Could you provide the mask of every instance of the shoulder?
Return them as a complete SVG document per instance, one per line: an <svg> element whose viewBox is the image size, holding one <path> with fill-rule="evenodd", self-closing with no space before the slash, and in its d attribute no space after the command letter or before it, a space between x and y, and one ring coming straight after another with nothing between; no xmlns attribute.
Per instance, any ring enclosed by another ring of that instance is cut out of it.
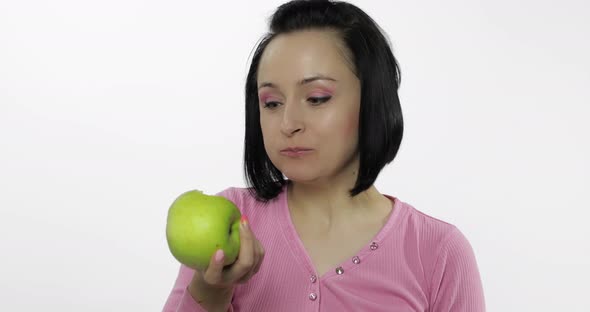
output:
<svg viewBox="0 0 590 312"><path fill-rule="evenodd" d="M231 201L238 206L242 206L241 205L244 201L248 201L249 193L247 188L235 187L232 186L224 189L220 191L216 194L218 196L222 196Z"/></svg>
<svg viewBox="0 0 590 312"><path fill-rule="evenodd" d="M233 202L239 209L242 213L247 215L250 218L254 214L258 214L265 210L269 206L275 206L281 204L280 198L282 194L273 199L266 202L260 201L255 197L254 189L250 188L240 187L235 187L231 186L217 193L216 195L224 197L229 200Z"/></svg>
<svg viewBox="0 0 590 312"><path fill-rule="evenodd" d="M405 202L399 202L402 209L406 211L406 217L403 226L406 232L410 232L417 236L420 241L427 244L429 250L438 249L442 247L446 241L460 234L459 230L455 225L425 213L417 209L413 206Z"/></svg>
<svg viewBox="0 0 590 312"><path fill-rule="evenodd" d="M442 310L448 311L452 308L461 311L485 311L485 303L482 284L477 261L472 246L464 234L457 226L424 213L406 204L408 211L407 225L419 238L417 243L422 245L418 248L423 268L423 274L429 290L428 294L433 310L437 311Z"/></svg>
<svg viewBox="0 0 590 312"><path fill-rule="evenodd" d="M424 272L426 276L432 276L436 270L442 268L460 263L471 262L475 261L473 250L471 245L467 238L457 226L448 222L432 216L421 211L409 204L404 202L400 202L400 206L405 213L398 228L403 231L404 243L407 248L415 250L423 266Z"/></svg>
<svg viewBox="0 0 590 312"><path fill-rule="evenodd" d="M425 281L429 286L431 299L441 301L443 296L449 296L453 293L457 294L457 290L453 288L455 284L468 285L470 289L467 295L460 294L459 299L465 301L465 297L476 298L474 305L483 305L483 295L478 266L473 249L468 240L458 227L448 222L439 219L422 212L410 205L402 202L402 208L406 213L402 223L398 225L403 231L404 242L406 249L412 249L416 251L419 261L422 265ZM479 308L470 311L480 311Z"/></svg>

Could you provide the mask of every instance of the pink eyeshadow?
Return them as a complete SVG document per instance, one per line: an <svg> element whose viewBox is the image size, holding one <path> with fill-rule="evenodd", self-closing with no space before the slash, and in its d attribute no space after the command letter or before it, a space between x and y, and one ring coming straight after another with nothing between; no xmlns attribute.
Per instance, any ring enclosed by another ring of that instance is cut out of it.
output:
<svg viewBox="0 0 590 312"><path fill-rule="evenodd" d="M334 89L336 88L321 87L317 87L318 90L313 92L323 92L328 94L324 94L327 95L332 95L334 93Z"/></svg>
<svg viewBox="0 0 590 312"><path fill-rule="evenodd" d="M272 95L268 93L263 93L259 95L259 100L264 103L267 100L272 97Z"/></svg>

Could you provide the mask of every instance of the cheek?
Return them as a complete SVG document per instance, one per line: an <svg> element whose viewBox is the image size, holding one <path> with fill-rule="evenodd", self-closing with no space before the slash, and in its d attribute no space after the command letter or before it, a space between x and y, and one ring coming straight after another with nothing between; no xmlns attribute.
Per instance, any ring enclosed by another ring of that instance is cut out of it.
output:
<svg viewBox="0 0 590 312"><path fill-rule="evenodd" d="M328 145L334 144L338 146L335 150L340 150L343 146L348 146L352 143L353 145L358 139L358 114L353 111L347 112L339 112L330 116L330 118L325 118L315 124L320 126L317 130L321 129L323 142Z"/></svg>
<svg viewBox="0 0 590 312"><path fill-rule="evenodd" d="M359 118L358 113L350 113L347 117L345 121L344 128L344 133L347 137L356 138L358 134L358 124L359 126L358 120Z"/></svg>
<svg viewBox="0 0 590 312"><path fill-rule="evenodd" d="M260 125L263 136L268 136L271 132L272 127L273 127L272 123L272 119L267 116L262 116L261 114L260 119Z"/></svg>
<svg viewBox="0 0 590 312"><path fill-rule="evenodd" d="M268 124L264 118L260 118L260 126L262 134L263 140L263 141L265 144L266 145L268 137Z"/></svg>
<svg viewBox="0 0 590 312"><path fill-rule="evenodd" d="M261 116L260 122L260 126L262 134L263 143L268 154L269 150L273 150L273 145L275 145L275 141L277 140L276 132L276 128L273 122L272 118L268 118L268 115L265 119Z"/></svg>

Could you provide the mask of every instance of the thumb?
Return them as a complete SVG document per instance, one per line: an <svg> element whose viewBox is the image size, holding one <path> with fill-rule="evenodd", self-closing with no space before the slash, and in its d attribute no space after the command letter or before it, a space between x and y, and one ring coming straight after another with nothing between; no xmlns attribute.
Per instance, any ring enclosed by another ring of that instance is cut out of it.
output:
<svg viewBox="0 0 590 312"><path fill-rule="evenodd" d="M213 285L219 285L222 281L222 272L224 265L225 255L222 249L218 249L212 256L208 267L205 272L203 277L206 282Z"/></svg>

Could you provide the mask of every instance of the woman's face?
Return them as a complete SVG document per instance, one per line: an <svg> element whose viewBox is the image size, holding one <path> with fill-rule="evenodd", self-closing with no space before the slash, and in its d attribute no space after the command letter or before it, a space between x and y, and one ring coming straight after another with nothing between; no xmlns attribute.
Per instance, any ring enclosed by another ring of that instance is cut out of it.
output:
<svg viewBox="0 0 590 312"><path fill-rule="evenodd" d="M360 82L353 72L344 55L343 45L335 33L329 31L313 30L279 35L272 40L264 51L259 66L257 76L261 127L266 151L273 164L291 180L299 182L327 181L339 174L351 174L356 167L358 138L358 127L360 104ZM289 151L289 147L308 149L304 151Z"/></svg>

